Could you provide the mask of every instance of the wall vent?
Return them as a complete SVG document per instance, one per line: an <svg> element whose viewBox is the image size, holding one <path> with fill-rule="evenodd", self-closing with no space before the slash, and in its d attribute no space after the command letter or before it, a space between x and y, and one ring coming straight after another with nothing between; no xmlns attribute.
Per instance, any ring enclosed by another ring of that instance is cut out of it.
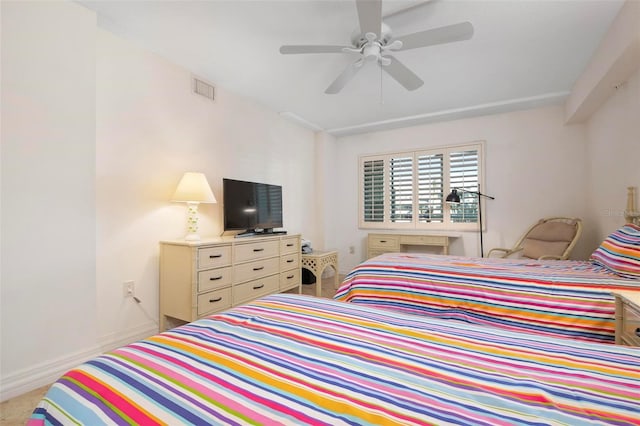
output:
<svg viewBox="0 0 640 426"><path fill-rule="evenodd" d="M197 77L193 77L192 85L192 89L194 93L205 97L211 100L214 100L214 86L208 83Z"/></svg>

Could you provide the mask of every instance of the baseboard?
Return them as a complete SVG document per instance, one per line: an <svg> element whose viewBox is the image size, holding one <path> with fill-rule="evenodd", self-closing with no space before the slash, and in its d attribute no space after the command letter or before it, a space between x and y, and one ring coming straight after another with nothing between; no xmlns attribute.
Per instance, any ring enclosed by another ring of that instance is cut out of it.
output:
<svg viewBox="0 0 640 426"><path fill-rule="evenodd" d="M125 333L114 333L103 337L98 344L86 349L49 361L44 362L0 378L0 402L13 398L35 389L52 383L67 371L92 358L121 346L150 336L158 332L158 325L152 322L148 322Z"/></svg>
<svg viewBox="0 0 640 426"><path fill-rule="evenodd" d="M95 346L85 350L76 352L53 360L41 363L29 368L21 370L1 378L0 385L0 401L4 401L30 391L37 388L51 383L61 376L66 371L99 354L100 350L99 346Z"/></svg>
<svg viewBox="0 0 640 426"><path fill-rule="evenodd" d="M101 338L101 352L103 353L131 343L135 341L143 339L158 333L158 324L154 322L148 322L133 328L126 333L112 333Z"/></svg>

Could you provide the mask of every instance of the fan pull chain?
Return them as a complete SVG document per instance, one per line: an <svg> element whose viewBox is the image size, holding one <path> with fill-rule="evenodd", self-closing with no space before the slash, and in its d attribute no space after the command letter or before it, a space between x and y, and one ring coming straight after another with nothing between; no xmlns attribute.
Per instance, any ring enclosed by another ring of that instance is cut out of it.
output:
<svg viewBox="0 0 640 426"><path fill-rule="evenodd" d="M378 67L380 71L380 105L384 105L383 96L383 74L382 65L381 65Z"/></svg>

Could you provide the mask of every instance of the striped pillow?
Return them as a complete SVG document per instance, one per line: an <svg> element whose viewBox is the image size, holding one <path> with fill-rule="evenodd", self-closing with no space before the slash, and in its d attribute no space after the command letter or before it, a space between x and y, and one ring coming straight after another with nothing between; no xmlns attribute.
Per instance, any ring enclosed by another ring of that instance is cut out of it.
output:
<svg viewBox="0 0 640 426"><path fill-rule="evenodd" d="M609 235L595 251L591 255L590 260L599 265L622 277L640 279L640 227L633 224L628 224Z"/></svg>

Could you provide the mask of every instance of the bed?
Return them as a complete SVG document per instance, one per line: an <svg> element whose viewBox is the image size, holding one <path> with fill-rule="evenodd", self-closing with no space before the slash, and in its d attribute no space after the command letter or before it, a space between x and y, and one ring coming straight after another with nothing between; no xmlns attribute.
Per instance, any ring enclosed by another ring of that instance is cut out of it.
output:
<svg viewBox="0 0 640 426"><path fill-rule="evenodd" d="M365 261L348 274L334 296L336 300L371 305L417 314L421 314L546 335L606 343L615 341L615 300L612 291L640 292L640 227L637 222L640 215L630 214L629 218L637 223L628 223L609 235L592 254L589 261L485 258L402 253L384 254ZM635 205L630 187L629 205Z"/></svg>
<svg viewBox="0 0 640 426"><path fill-rule="evenodd" d="M511 330L520 330L539 334L610 343L614 341L615 321L615 301L611 291L640 289L640 280L622 278L599 265L586 261L573 261L485 258L402 253L391 253L378 256L362 263L348 274L336 293L335 299L353 303L370 305L412 313L499 327Z"/></svg>
<svg viewBox="0 0 640 426"><path fill-rule="evenodd" d="M55 424L292 424L340 425L353 424L440 424L489 425L524 424L595 424L640 425L640 351L633 348L546 337L404 313L362 305L298 295L282 294L270 296L142 340L89 361L59 378L35 410L28 425Z"/></svg>

